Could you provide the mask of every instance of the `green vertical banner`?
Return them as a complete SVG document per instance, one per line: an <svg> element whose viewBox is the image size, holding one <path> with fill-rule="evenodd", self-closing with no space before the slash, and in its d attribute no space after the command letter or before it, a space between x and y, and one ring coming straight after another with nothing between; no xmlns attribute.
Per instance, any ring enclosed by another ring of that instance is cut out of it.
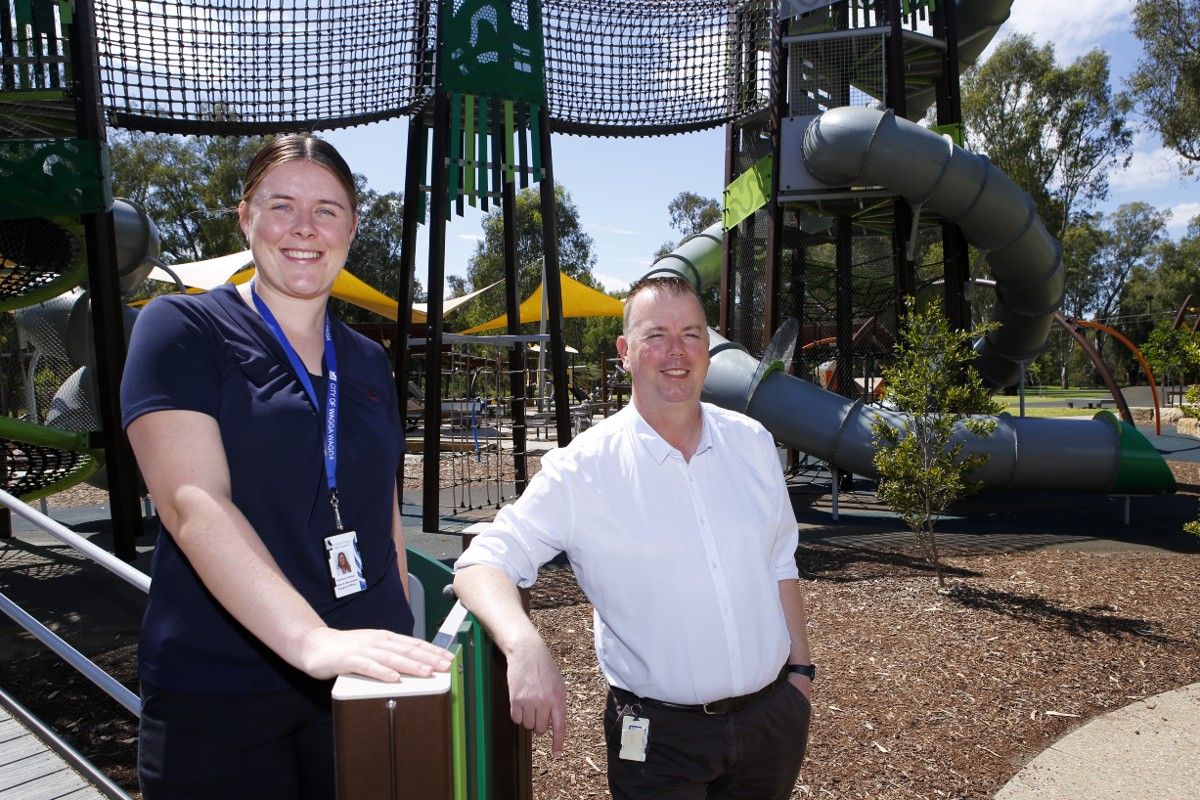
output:
<svg viewBox="0 0 1200 800"><path fill-rule="evenodd" d="M477 198L486 209L489 194L486 174L494 169L504 182L540 180L543 170L535 117L546 102L541 0L441 0L439 22L439 89L452 96L454 113L451 121L449 202L466 195L473 206ZM503 145L489 147L486 140L492 135ZM497 196L500 187L492 187L492 196ZM532 125L534 135L525 136ZM459 109L463 97L467 106Z"/></svg>

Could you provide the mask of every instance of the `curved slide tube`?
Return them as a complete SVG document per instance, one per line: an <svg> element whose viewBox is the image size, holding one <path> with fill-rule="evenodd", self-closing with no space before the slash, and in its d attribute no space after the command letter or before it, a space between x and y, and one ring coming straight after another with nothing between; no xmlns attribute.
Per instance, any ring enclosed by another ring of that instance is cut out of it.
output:
<svg viewBox="0 0 1200 800"><path fill-rule="evenodd" d="M995 386L1013 383L1022 360L1034 357L1043 345L1062 293L1063 278L1057 242L1045 231L1028 196L985 159L952 146L947 139L887 112L841 107L814 119L804 138L806 163L816 177L843 185L859 182L884 186L957 222L974 245L985 249L998 282L995 316L1004 327L976 345L980 370ZM994 434L980 438L961 428L955 435L967 452L986 454L989 459L976 475L986 486L997 488L1076 490L1115 493L1153 493L1174 491L1174 478L1160 455L1134 427L1103 411L1092 420L998 417ZM879 418L898 428L905 415L839 396L755 359L745 349L710 330L712 362L704 389L704 400L747 413L764 424L779 441L855 474L874 475L872 422ZM703 289L720 278L722 229L718 223L656 262L649 272L676 272Z"/></svg>
<svg viewBox="0 0 1200 800"><path fill-rule="evenodd" d="M891 113L845 106L822 114L807 127L803 139L805 165L816 178L834 186L881 185L904 197L913 207L924 207L958 226L971 244L984 251L996 282L996 301L992 318L1002 326L977 343L976 367L986 382L997 388L1012 385L1018 381L1021 364L1033 359L1042 349L1063 296L1065 276L1058 242L1048 233L1038 217L1032 199L983 156L966 152L949 139Z"/></svg>

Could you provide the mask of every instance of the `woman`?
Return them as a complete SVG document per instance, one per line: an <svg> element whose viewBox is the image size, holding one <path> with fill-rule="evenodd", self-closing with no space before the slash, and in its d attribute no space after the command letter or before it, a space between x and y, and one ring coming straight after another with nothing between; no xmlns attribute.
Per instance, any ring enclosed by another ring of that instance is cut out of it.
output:
<svg viewBox="0 0 1200 800"><path fill-rule="evenodd" d="M295 135L276 138L253 157L237 215L253 254L257 277L241 287L223 286L205 295L157 298L138 316L122 386L123 422L163 525L152 564L153 579L138 653L143 702L138 771L146 800L164 797L332 797L334 793L329 680L350 672L385 681L449 669L449 653L411 637L413 618L408 605L405 545L394 478L399 464L401 432L393 380L384 351L327 314L332 283L343 266L357 225L354 178L338 153L321 139ZM339 574L334 552L343 553L356 547L351 574Z"/></svg>

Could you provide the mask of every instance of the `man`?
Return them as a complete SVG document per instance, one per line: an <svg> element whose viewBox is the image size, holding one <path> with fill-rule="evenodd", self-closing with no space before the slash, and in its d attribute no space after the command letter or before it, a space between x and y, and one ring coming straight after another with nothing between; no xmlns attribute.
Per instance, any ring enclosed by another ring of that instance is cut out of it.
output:
<svg viewBox="0 0 1200 800"><path fill-rule="evenodd" d="M522 610L517 587L533 584L539 566L564 551L594 608L596 650L609 687L605 715L609 783L615 800L639 798L788 798L794 785L807 741L811 668L796 566L797 528L771 435L748 417L699 402L709 363L707 326L699 299L688 283L678 277L654 277L635 283L626 301L623 334L616 343L633 383L631 405L544 457L541 469L519 501L501 510L491 528L477 537L456 564L455 592L487 629L506 656L513 721L537 732L553 731L553 754L561 754L565 735L565 687L548 648Z"/></svg>

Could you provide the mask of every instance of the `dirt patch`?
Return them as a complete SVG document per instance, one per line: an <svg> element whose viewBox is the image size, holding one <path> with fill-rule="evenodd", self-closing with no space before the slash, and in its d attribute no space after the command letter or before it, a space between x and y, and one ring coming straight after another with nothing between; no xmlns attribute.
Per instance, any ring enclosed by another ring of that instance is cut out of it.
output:
<svg viewBox="0 0 1200 800"><path fill-rule="evenodd" d="M809 751L793 798L991 798L1030 758L1086 719L1123 706L1136 699L1200 680L1200 612L1190 600L1200 573L1197 556L1123 553L1040 552L947 559L954 573L948 594L937 593L933 576L919 564L916 552L901 550L864 552L821 545L803 548L798 556L809 612L813 658L819 665ZM565 570L534 594L534 618L563 667L568 691L571 734L566 758L550 760L546 740L535 740L534 782L537 798L606 796L605 751L599 723L605 688L593 655L591 607L572 595ZM569 604L543 608L538 595L558 597Z"/></svg>

